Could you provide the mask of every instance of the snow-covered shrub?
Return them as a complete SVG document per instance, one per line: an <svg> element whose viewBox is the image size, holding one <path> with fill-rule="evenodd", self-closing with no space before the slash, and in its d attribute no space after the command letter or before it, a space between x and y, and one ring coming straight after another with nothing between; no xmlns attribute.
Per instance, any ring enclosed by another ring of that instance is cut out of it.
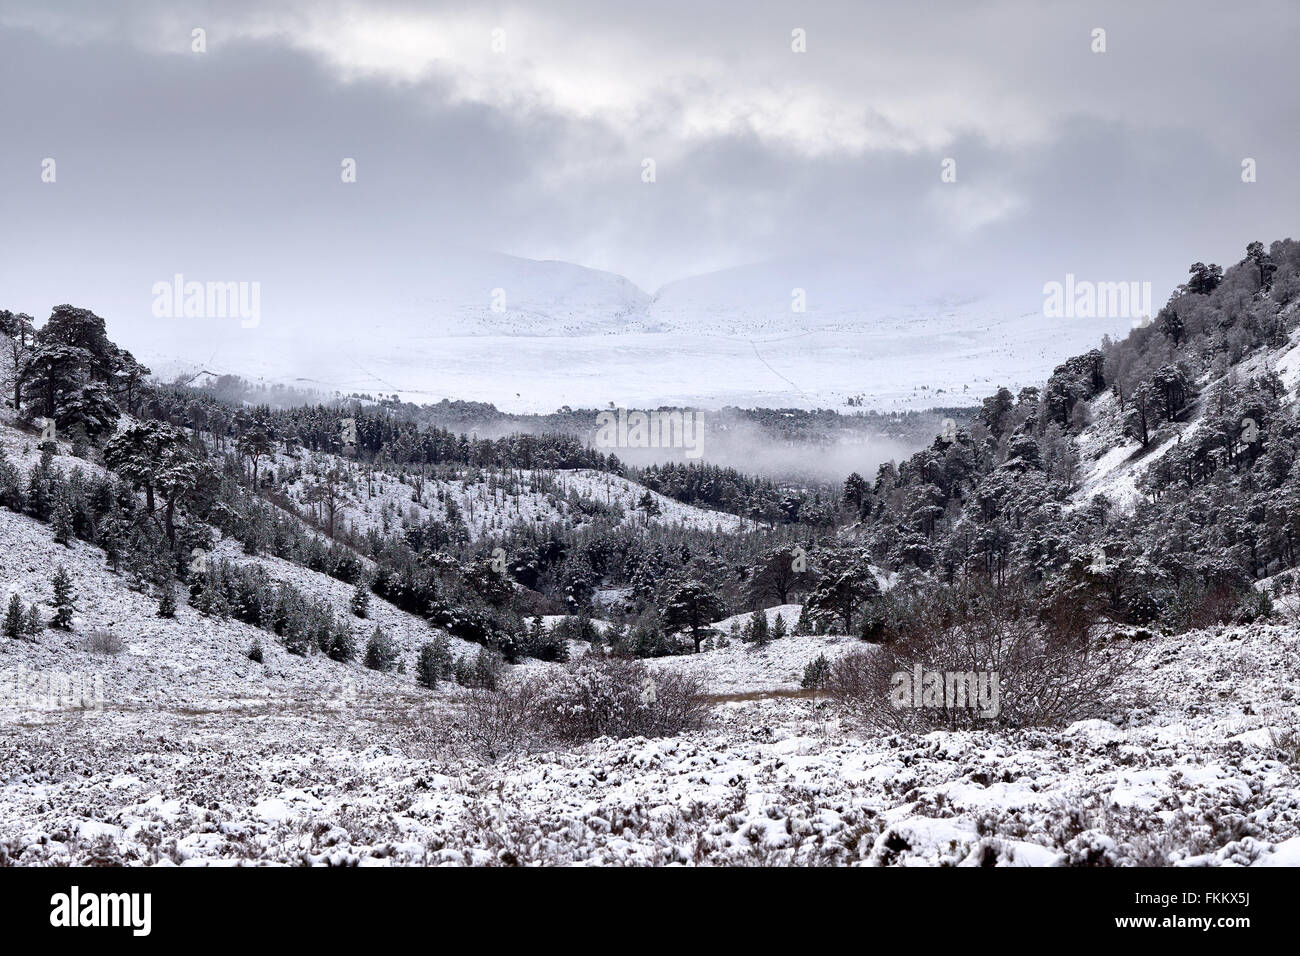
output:
<svg viewBox="0 0 1300 956"><path fill-rule="evenodd" d="M1250 589L1245 593L1237 607L1233 616L1236 623L1249 623L1272 616L1274 609L1274 603L1270 595L1265 590Z"/></svg>
<svg viewBox="0 0 1300 956"><path fill-rule="evenodd" d="M451 674L460 685L468 688L495 691L499 686L504 668L504 660L501 654L484 646L472 658L466 654L456 659Z"/></svg>
<svg viewBox="0 0 1300 956"><path fill-rule="evenodd" d="M1270 742L1275 750L1279 759L1293 767L1300 768L1300 726L1293 725L1285 728L1269 730Z"/></svg>
<svg viewBox="0 0 1300 956"><path fill-rule="evenodd" d="M1022 595L971 589L948 595L927 615L891 642L841 656L831 665L827 687L852 718L875 729L914 730L943 727L1056 725L1104 715L1114 700L1119 679L1132 665L1137 652L1126 642L1097 643L1086 638L1062 637L1035 619ZM947 690L949 677L971 696L967 701L938 699L933 705L909 691L918 673L926 680L938 675ZM982 709L973 699L977 688L960 679L963 674L986 680L993 706Z"/></svg>
<svg viewBox="0 0 1300 956"><path fill-rule="evenodd" d="M560 740L574 741L589 740L599 737L656 736L672 735L698 728L704 724L708 711L703 682L697 677L674 672L652 673L639 661L588 656L572 664L544 684L538 707L538 719L544 732Z"/></svg>
<svg viewBox="0 0 1300 956"><path fill-rule="evenodd" d="M82 642L82 649L87 652L108 655L117 655L124 649L121 639L110 631L102 630L96 630L89 632Z"/></svg>
<svg viewBox="0 0 1300 956"><path fill-rule="evenodd" d="M1112 867L1120 864L1120 857L1116 843L1111 837L1096 829L1089 829L1070 840L1064 847L1067 865L1075 867Z"/></svg>
<svg viewBox="0 0 1300 956"><path fill-rule="evenodd" d="M526 678L512 682L503 690L472 690L466 697L462 705L463 720L455 725L452 731L474 755L484 760L493 761L512 753L535 749L543 738L537 719L541 685L537 680Z"/></svg>

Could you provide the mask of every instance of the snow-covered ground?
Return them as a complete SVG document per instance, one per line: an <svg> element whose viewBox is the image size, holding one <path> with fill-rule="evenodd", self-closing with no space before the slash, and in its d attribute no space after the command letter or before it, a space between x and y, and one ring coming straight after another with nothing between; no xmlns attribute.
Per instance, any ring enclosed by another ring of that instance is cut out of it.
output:
<svg viewBox="0 0 1300 956"><path fill-rule="evenodd" d="M804 663L858 646L851 638L787 636L760 648L736 642L699 655L650 662L703 675L715 699L708 727L672 738L609 740L489 761L440 752L440 718L457 707L463 691L418 689L408 676L382 675L317 657L293 658L266 639L267 664L255 665L242 655L254 632L242 624L205 619L182 604L174 622L155 618L154 599L129 591L83 543L66 550L52 541L48 528L0 510L4 581L30 597L46 598L51 567L63 557L75 564L84 606L73 634L46 631L38 641L0 644L0 667L99 673L105 690L102 712L8 707L0 727L0 859L27 864L103 862L164 865L244 862L363 864L739 864L785 862L875 864L1300 863L1300 788L1295 741L1300 634L1294 626L1252 625L1153 639L1133 683L1144 695L1122 712L1067 728L882 735L844 724L831 701L796 690ZM348 589L299 567L262 558L268 568L340 606ZM377 601L376 620L400 638L407 654L428 628ZM127 645L122 654L105 656L80 650L82 637L95 629L114 629ZM798 605L769 609L793 622Z"/></svg>
<svg viewBox="0 0 1300 956"><path fill-rule="evenodd" d="M363 864L989 864L1300 864L1300 624L1281 609L1275 623L1215 629L1147 640L1125 699L1106 716L1064 728L887 734L846 723L832 699L799 687L805 665L823 653L829 659L864 646L848 637L789 635L759 647L736 640L713 641L704 653L646 662L652 672L698 676L709 694L710 719L704 728L662 739L605 739L555 750L520 750L494 760L452 746L449 729L472 695L452 685L426 690L414 682L414 655L437 631L374 596L368 621L353 620L362 639L379 625L397 642L408 672L383 674L316 656L290 656L271 635L238 622L206 618L180 601L174 620L156 617L157 596L135 591L86 543L56 544L50 527L0 509L0 597L46 602L57 566L69 568L80 598L73 632L46 630L34 641L0 639L0 676L9 699L0 709L0 863L225 864L239 862ZM221 542L216 555L253 564L345 613L351 588L315 572ZM59 678L98 680L103 702L89 709L33 699L36 690ZM634 494L599 475L569 475L564 480L592 497ZM22 436L0 428L0 443L28 468L37 457ZM412 488L388 477L384 499L408 504ZM800 605L767 608L794 630ZM93 650L96 635L121 641L117 654ZM266 662L254 664L245 653L260 637ZM533 662L518 673L541 674L557 666ZM724 636L748 614L719 623ZM475 650L453 639L453 653Z"/></svg>

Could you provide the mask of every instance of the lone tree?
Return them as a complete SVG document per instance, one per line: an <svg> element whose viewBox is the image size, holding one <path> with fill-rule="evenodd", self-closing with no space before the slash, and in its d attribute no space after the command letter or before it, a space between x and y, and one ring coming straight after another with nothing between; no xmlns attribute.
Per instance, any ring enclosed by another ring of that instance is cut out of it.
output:
<svg viewBox="0 0 1300 956"><path fill-rule="evenodd" d="M399 649L381 628L377 628L368 640L363 660L364 666L370 669L385 672L392 670L399 658Z"/></svg>
<svg viewBox="0 0 1300 956"><path fill-rule="evenodd" d="M1278 267L1269 253L1265 250L1262 242L1254 241L1247 246L1246 256L1242 263L1249 262L1256 269L1261 290L1266 291L1271 288L1272 278Z"/></svg>
<svg viewBox="0 0 1300 956"><path fill-rule="evenodd" d="M853 618L860 607L867 601L879 595L880 589L871 570L867 554L857 551L833 551L823 556L820 579L808 597L806 608L812 620L837 619L843 623L845 634L852 633Z"/></svg>
<svg viewBox="0 0 1300 956"><path fill-rule="evenodd" d="M334 539L337 516L349 506L343 485L343 477L338 468L329 468L322 479L311 486L307 491L305 498L306 502L319 504L322 517L329 537Z"/></svg>
<svg viewBox="0 0 1300 956"><path fill-rule="evenodd" d="M355 616L363 619L368 617L370 602L370 592L366 581L363 576L357 582L349 602L351 611Z"/></svg>
<svg viewBox="0 0 1300 956"><path fill-rule="evenodd" d="M694 645L694 652L699 653L702 642L713 630L709 625L725 612L722 603L707 586L698 581L688 581L675 587L671 592L664 610L664 624L670 630L688 630Z"/></svg>
<svg viewBox="0 0 1300 956"><path fill-rule="evenodd" d="M442 664L438 650L432 643L426 643L421 647L417 661L417 681L423 686L430 689L435 689L442 674Z"/></svg>
<svg viewBox="0 0 1300 956"><path fill-rule="evenodd" d="M105 464L136 488L144 490L147 513L157 521L159 516L158 499L161 499L161 523L170 543L175 544L175 516L178 508L198 508L206 500L211 498L219 487L220 478L211 464L196 457L184 432L180 429L156 420L126 427L109 441L104 450Z"/></svg>
<svg viewBox="0 0 1300 956"><path fill-rule="evenodd" d="M175 618L177 605L174 590L171 581L167 580L161 584L160 598L157 612L157 616L164 618Z"/></svg>
<svg viewBox="0 0 1300 956"><path fill-rule="evenodd" d="M255 492L258 488L258 472L260 459L275 453L275 441L268 429L259 422L239 437L237 444L237 453L240 458L248 458L251 464L252 474L252 487Z"/></svg>
<svg viewBox="0 0 1300 956"><path fill-rule="evenodd" d="M24 623L24 633L30 640L35 640L44 629L44 625L37 605L33 602L29 607Z"/></svg>
<svg viewBox="0 0 1300 956"><path fill-rule="evenodd" d="M52 580L54 594L52 602L55 612L50 622L53 627L63 630L71 630L75 611L77 596L73 588L72 582L65 567L60 564Z"/></svg>
<svg viewBox="0 0 1300 956"><path fill-rule="evenodd" d="M637 508L643 511L647 517L653 517L661 515L661 509L654 495L647 489L640 497L637 502Z"/></svg>
<svg viewBox="0 0 1300 956"><path fill-rule="evenodd" d="M747 595L751 603L760 604L771 598L780 604L788 604L791 593L804 590L810 578L803 568L801 559L802 551L792 546L783 546L766 550L757 561L747 587Z"/></svg>
<svg viewBox="0 0 1300 956"><path fill-rule="evenodd" d="M15 592L10 598L0 631L6 638L17 640L24 636L24 611L21 599Z"/></svg>

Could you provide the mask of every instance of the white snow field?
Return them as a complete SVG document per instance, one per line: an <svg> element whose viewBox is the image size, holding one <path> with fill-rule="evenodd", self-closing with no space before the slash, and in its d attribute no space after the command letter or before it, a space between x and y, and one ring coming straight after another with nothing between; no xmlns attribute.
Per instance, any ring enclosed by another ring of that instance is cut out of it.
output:
<svg viewBox="0 0 1300 956"><path fill-rule="evenodd" d="M313 275L310 283L267 303L255 329L228 322L151 319L107 296L102 307L114 338L142 343L136 354L163 380L207 370L332 392L396 393L407 401L432 402L445 398L490 402L511 412L549 412L561 407L659 407L663 405L828 408L866 407L887 411L967 404L1003 385L1013 388L1041 384L1062 356L1088 350L1106 333L1126 332L1129 321L1044 318L1041 277L1005 282L992 292L978 282L956 283L938 275L925 296L898 297L867 261L777 261L684 278L647 295L622 276L565 263L443 249L430 259L442 268L392 278L385 306L377 309L369 289ZM355 321L323 322L320 316L355 315ZM805 293L801 311L791 303L794 289Z"/></svg>

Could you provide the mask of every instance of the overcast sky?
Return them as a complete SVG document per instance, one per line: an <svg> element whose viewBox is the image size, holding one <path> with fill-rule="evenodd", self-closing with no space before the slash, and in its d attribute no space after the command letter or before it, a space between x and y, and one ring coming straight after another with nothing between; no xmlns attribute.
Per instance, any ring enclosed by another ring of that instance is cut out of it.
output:
<svg viewBox="0 0 1300 956"><path fill-rule="evenodd" d="M321 273L376 282L375 298L437 266L437 249L450 244L578 263L623 274L648 291L685 276L781 257L835 254L886 264L902 292L951 267L1037 285L1070 272L1102 280L1151 279L1161 300L1194 259L1236 262L1248 241L1293 233L1300 131L1295 63L1300 7L1296 2L1055 4L989 3L559 2L529 4L364 2L4 2L0 9L0 217L0 305L45 316L53 303L71 300L107 312L148 307L147 286L180 270L220 279ZM340 182L342 158L356 158L357 183ZM56 159L57 183L41 183L41 161ZM1241 182L1243 158L1257 160L1258 182ZM941 162L956 159L957 182L940 182ZM206 30L206 53L192 52L192 29ZM643 159L655 159L657 182L642 183ZM1106 30L1106 53L1091 51L1096 27ZM791 50L794 29L806 30L806 53Z"/></svg>

